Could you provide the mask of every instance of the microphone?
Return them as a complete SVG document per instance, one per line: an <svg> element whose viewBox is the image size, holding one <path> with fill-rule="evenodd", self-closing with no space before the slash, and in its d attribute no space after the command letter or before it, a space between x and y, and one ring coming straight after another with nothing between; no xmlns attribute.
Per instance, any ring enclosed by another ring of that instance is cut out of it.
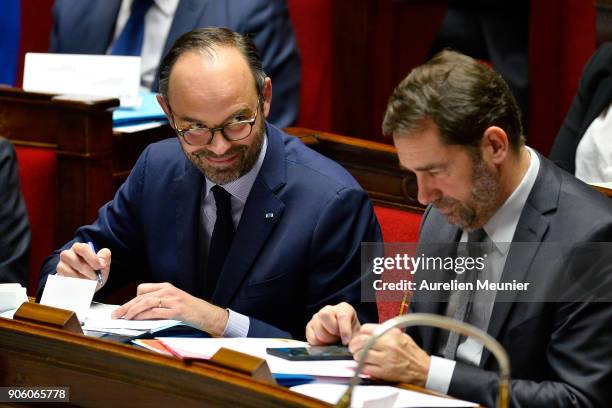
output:
<svg viewBox="0 0 612 408"><path fill-rule="evenodd" d="M509 400L510 365L508 356L502 345L494 338L484 331L466 323L443 316L433 314L421 313L409 313L411 314L398 316L388 320L375 329L372 335L365 344L354 375L351 379L348 388L335 406L337 408L349 408L351 404L351 398L354 387L358 384L360 380L359 376L363 369L367 355L374 344L381 336L394 327L402 328L421 325L429 326L456 332L467 337L473 337L482 342L487 349L494 355L497 360L499 365L500 377L496 407L501 408L508 408Z"/></svg>

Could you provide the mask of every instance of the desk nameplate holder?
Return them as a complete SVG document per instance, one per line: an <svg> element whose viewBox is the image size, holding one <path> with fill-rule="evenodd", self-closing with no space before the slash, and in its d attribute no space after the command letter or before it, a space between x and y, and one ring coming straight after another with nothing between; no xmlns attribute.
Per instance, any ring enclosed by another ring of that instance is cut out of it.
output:
<svg viewBox="0 0 612 408"><path fill-rule="evenodd" d="M268 384L277 385L277 384L269 368L265 359L260 358L222 347L211 357L208 361L214 364L240 373L248 376L254 379Z"/></svg>
<svg viewBox="0 0 612 408"><path fill-rule="evenodd" d="M66 310L31 302L24 302L17 310L14 315L13 320L22 321L63 330L79 334L83 334L80 323L76 315L73 311Z"/></svg>

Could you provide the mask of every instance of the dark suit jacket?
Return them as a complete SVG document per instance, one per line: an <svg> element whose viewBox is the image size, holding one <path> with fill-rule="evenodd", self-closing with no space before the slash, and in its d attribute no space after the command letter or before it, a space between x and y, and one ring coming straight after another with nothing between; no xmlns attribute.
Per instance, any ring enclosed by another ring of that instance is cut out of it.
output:
<svg viewBox="0 0 612 408"><path fill-rule="evenodd" d="M356 305L364 319L377 321L376 303L361 303L360 243L381 241L380 229L367 195L347 171L334 162L307 148L299 139L289 136L272 126L267 125L268 145L265 159L248 198L230 251L212 298L212 303L250 316L249 337L305 337L305 325L321 307L343 301ZM80 228L76 234L75 241L93 240L98 248L107 247L112 250L112 264L108 285L112 288L128 279L156 282L168 282L194 295L202 297L197 259L200 201L203 175L184 155L178 141L174 138L150 145L142 154L127 180L119 189L113 201L102 207L94 224ZM59 249L42 266L41 284L46 283L46 276L54 272L59 259Z"/></svg>
<svg viewBox="0 0 612 408"><path fill-rule="evenodd" d="M31 238L26 207L20 192L17 163L14 148L8 140L0 137L0 283L19 283L26 288L28 283L29 257Z"/></svg>
<svg viewBox="0 0 612 408"><path fill-rule="evenodd" d="M575 170L575 160L576 150L579 143L590 124L612 103L612 43L603 43L596 51L586 65L579 83L579 87L562 126L556 138L549 157L558 165L573 174Z"/></svg>
<svg viewBox="0 0 612 408"><path fill-rule="evenodd" d="M612 398L612 305L604 302L580 302L569 296L557 298L564 302L542 302L537 299L554 300L560 294L572 291L572 284L564 286L559 282L576 282L567 267L571 258L571 250L555 253L547 243L559 243L571 249L585 242L609 242L612 238L612 206L607 198L558 168L541 156L541 164L538 176L521 215L513 239L513 243L532 243L528 246L515 244L510 249L501 279L502 282L531 282L536 292L513 292L501 302L496 299L487 332L504 346L510 357L512 378L511 389L512 407L608 407ZM479 367L457 362L450 385L449 395L473 401L489 407L495 406L498 378L498 367L494 357L485 349ZM430 206L425 213L420 234L420 251L428 252L428 244L457 241L460 235L458 228L449 224L443 215ZM427 352L436 354L442 333L438 330L419 327L408 331ZM427 293L416 293L411 310L418 312L445 314L446 302L431 302ZM581 278L588 268L583 263L575 269ZM432 279L431 275L417 274L416 279Z"/></svg>
<svg viewBox="0 0 612 408"><path fill-rule="evenodd" d="M278 127L285 127L295 123L299 109L300 59L285 0L180 0L162 54L164 56L179 36L193 29L213 26L227 27L237 32L251 35L260 53L264 70L273 79L274 100L283 102L272 104L269 120ZM56 0L53 10L54 23L50 51L58 53L76 53L105 54L112 40L117 16L122 0ZM153 88L157 88L157 80Z"/></svg>

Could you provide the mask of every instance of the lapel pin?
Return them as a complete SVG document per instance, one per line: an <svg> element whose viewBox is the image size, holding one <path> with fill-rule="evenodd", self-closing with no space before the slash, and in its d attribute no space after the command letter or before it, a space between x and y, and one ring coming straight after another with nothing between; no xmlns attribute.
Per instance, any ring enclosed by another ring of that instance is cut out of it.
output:
<svg viewBox="0 0 612 408"><path fill-rule="evenodd" d="M274 216L275 215L271 212L269 212L265 214L265 218L268 219L272 219Z"/></svg>

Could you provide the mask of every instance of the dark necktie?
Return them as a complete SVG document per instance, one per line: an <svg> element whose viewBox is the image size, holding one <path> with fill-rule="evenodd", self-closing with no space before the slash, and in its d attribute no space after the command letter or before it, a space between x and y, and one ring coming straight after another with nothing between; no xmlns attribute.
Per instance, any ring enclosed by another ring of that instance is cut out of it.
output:
<svg viewBox="0 0 612 408"><path fill-rule="evenodd" d="M211 190L214 196L216 204L216 219L210 243L207 267L205 278L204 293L205 299L210 300L215 289L220 274L222 270L234 236L234 228L231 211L231 194L221 187L215 184Z"/></svg>
<svg viewBox="0 0 612 408"><path fill-rule="evenodd" d="M142 48L144 36L144 16L155 0L134 0L132 4L129 18L120 34L112 46L110 54L114 55L135 56L140 56Z"/></svg>
<svg viewBox="0 0 612 408"><path fill-rule="evenodd" d="M457 308L453 316L453 319L464 322L466 321L469 315L476 285L477 271L471 270L464 273L458 277L457 281L465 283L472 282L474 290L465 290L460 292L457 304ZM473 258L479 257L483 255L482 246L476 244L485 242L487 235L484 229L479 229L472 232L468 233L468 255ZM444 358L454 360L461 335L456 332L450 332L448 338L443 354Z"/></svg>

